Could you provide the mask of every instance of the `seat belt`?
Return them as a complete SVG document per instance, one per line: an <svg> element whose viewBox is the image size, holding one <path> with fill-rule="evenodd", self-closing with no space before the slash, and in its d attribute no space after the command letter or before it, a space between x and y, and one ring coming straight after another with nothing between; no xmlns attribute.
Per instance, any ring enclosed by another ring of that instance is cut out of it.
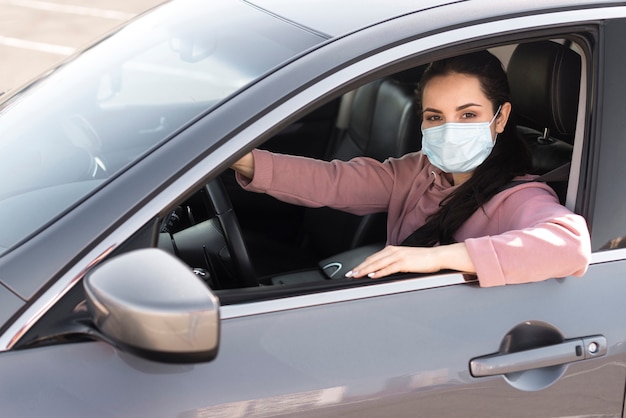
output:
<svg viewBox="0 0 626 418"><path fill-rule="evenodd" d="M546 182L565 181L568 179L571 163L572 162L568 162L532 180L514 180L503 186L498 191L498 193L515 186L532 182ZM418 229L408 236L400 245L405 246L411 246L410 241L412 241L414 238Z"/></svg>
<svg viewBox="0 0 626 418"><path fill-rule="evenodd" d="M521 184L532 182L556 182L565 181L568 179L570 170L571 162L568 162L548 172L543 174L536 178L531 180L514 180L503 186L498 190L498 193Z"/></svg>
<svg viewBox="0 0 626 418"><path fill-rule="evenodd" d="M569 177L571 162L568 162L538 177L533 181L549 182L562 181L566 181Z"/></svg>

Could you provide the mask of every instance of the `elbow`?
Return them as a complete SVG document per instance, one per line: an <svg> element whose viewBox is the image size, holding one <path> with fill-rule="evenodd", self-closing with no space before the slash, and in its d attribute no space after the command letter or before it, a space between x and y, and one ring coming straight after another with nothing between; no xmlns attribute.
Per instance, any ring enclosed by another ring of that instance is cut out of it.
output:
<svg viewBox="0 0 626 418"><path fill-rule="evenodd" d="M576 244L573 248L572 252L575 257L575 261L572 265L578 265L578 268L571 274L580 277L586 272L591 261L591 254L592 254L590 234L585 219L581 216L575 215L575 228L571 231L572 235L576 242Z"/></svg>
<svg viewBox="0 0 626 418"><path fill-rule="evenodd" d="M578 277L583 276L587 270L589 265L591 261L591 246L589 234L587 233L580 237L580 238L577 250L571 252L575 255L572 265L577 266L577 268L571 274Z"/></svg>
<svg viewBox="0 0 626 418"><path fill-rule="evenodd" d="M563 244L560 250L553 254L555 260L561 260L562 270L560 276L562 277L571 275L579 277L585 274L591 261L591 241L589 231L585 220L581 216L572 214L563 222L556 223L561 229L567 231L563 235Z"/></svg>

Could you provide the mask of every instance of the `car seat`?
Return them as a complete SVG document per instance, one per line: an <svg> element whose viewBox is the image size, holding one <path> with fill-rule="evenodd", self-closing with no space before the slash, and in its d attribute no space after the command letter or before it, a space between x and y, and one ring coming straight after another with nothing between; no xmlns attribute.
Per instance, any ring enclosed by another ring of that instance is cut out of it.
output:
<svg viewBox="0 0 626 418"><path fill-rule="evenodd" d="M415 90L425 68L419 67L368 83L351 93L345 125L338 127L325 159L347 160L359 156L367 156L381 161L389 157L396 157L421 148L420 120L415 113L414 106ZM386 213L358 216L327 208L306 208L302 224L300 245L288 247L278 244L254 245L252 257L259 276L263 277L282 270L315 267L320 259L359 246L376 242L384 243L386 236Z"/></svg>
<svg viewBox="0 0 626 418"><path fill-rule="evenodd" d="M337 159L346 161L357 156L366 156L381 161L390 157L399 157L409 152L421 149L420 119L415 113L414 103L417 84L425 68L420 66L368 84L356 90L352 101L348 126L340 132L332 150L327 156L327 160ZM375 242L384 242L386 238L386 213L358 216L325 208L308 209L305 215L305 234L306 244L314 249L316 256L322 258L349 249Z"/></svg>
<svg viewBox="0 0 626 418"><path fill-rule="evenodd" d="M581 74L581 57L568 45L546 40L519 44L515 49L508 63L507 70L511 91L514 116L517 118L518 131L527 141L531 149L532 157L533 174L555 173L554 181L547 181L555 190L563 203L565 199L569 169L567 165L571 160L578 108ZM554 169L563 168L558 175Z"/></svg>

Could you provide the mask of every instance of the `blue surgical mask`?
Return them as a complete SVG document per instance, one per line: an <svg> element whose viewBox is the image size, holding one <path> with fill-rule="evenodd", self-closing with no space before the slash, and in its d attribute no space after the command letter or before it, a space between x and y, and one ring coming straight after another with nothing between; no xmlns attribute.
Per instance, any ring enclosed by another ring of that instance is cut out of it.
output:
<svg viewBox="0 0 626 418"><path fill-rule="evenodd" d="M495 141L492 137L490 127L500 111L500 106L491 121L475 123L447 123L433 128L422 129L422 151L433 165L447 173L466 173L472 171L486 159L492 151Z"/></svg>

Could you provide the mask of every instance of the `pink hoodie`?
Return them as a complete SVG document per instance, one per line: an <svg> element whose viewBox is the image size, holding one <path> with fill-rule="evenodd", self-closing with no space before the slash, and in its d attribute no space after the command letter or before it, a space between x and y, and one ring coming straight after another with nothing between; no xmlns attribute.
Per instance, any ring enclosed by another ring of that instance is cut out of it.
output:
<svg viewBox="0 0 626 418"><path fill-rule="evenodd" d="M391 158L382 163L368 158L355 158L349 162L335 161L329 162L254 150L255 172L253 180L237 175L238 181L247 190L266 193L286 202L312 207L326 206L359 215L388 211L387 245L397 245L423 224L428 216L437 211L440 201L455 189L450 176L432 165L421 152L408 154L400 158ZM560 204L556 195L549 186L538 182L529 182L502 191L471 216L455 235L456 241L465 243L475 266L480 285L484 287L538 281L553 277L582 276L586 271L590 258L590 238L585 220Z"/></svg>

